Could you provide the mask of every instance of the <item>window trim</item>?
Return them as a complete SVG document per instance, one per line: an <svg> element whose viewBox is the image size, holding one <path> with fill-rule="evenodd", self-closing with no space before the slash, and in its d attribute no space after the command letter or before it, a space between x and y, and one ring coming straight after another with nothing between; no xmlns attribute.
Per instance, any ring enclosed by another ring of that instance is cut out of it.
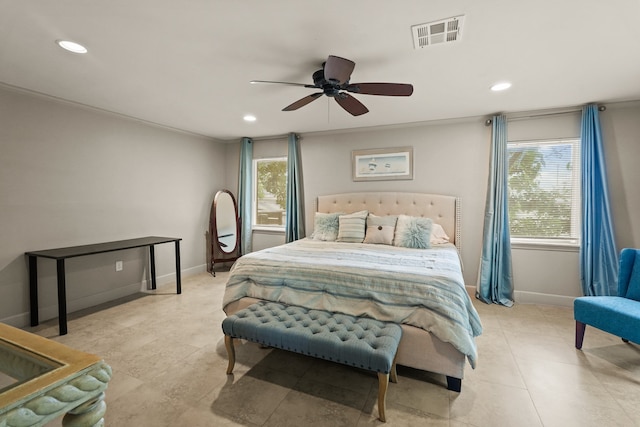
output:
<svg viewBox="0 0 640 427"><path fill-rule="evenodd" d="M556 251L577 252L581 245L573 239L557 239L559 240L541 239L519 238L511 238L511 249L530 249L535 250Z"/></svg>
<svg viewBox="0 0 640 427"><path fill-rule="evenodd" d="M263 161L288 161L288 156L275 156L271 157L254 158L252 161L253 182L252 183L252 203L253 205L251 219L252 231L267 232L275 234L281 234L286 232L286 225L278 226L280 225L271 225L257 224L257 208L258 168L258 162Z"/></svg>

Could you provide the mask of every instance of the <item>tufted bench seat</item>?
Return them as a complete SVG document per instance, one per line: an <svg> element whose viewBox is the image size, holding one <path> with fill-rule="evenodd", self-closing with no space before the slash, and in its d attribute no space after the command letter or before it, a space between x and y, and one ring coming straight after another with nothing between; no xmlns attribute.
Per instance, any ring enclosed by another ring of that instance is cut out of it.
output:
<svg viewBox="0 0 640 427"><path fill-rule="evenodd" d="M232 339L239 338L268 346L340 363L377 372L379 380L378 405L380 421L385 421L385 398L389 379L396 383L395 358L402 331L399 325L371 319L269 302L259 302L239 311L223 320L222 324L229 361L227 374L231 374L235 363L235 352Z"/></svg>

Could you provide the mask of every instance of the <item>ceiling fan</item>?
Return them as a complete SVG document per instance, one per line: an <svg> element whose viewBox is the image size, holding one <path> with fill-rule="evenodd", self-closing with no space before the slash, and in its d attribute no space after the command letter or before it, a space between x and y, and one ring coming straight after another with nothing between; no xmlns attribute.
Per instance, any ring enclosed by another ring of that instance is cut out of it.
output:
<svg viewBox="0 0 640 427"><path fill-rule="evenodd" d="M334 98L341 107L354 116L365 114L370 110L347 92L371 95L394 96L410 96L413 92L412 84L392 83L350 83L351 74L355 68L355 63L347 59L335 56L329 56L322 69L313 73L313 84L308 84L272 81L252 80L251 84L281 84L322 90L302 98L287 106L281 111L291 111L296 110L310 103L323 95Z"/></svg>

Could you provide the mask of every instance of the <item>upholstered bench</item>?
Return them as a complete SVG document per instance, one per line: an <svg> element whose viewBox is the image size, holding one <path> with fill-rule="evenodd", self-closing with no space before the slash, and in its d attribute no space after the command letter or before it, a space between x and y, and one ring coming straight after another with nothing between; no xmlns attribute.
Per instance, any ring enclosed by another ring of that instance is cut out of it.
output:
<svg viewBox="0 0 640 427"><path fill-rule="evenodd" d="M290 351L377 372L379 381L378 401L379 419L385 422L385 400L389 379L396 383L395 358L402 331L399 325L371 319L269 302L259 302L239 311L223 320L222 327L229 359L227 374L232 373L235 362L234 338L239 338L267 346Z"/></svg>

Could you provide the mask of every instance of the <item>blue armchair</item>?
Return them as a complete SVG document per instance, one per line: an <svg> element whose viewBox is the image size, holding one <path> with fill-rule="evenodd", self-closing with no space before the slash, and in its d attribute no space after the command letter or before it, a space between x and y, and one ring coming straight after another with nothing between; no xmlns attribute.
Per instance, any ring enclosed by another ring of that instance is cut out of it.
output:
<svg viewBox="0 0 640 427"><path fill-rule="evenodd" d="M574 302L574 318L576 322L575 347L581 350L583 342L586 324L620 337L626 342L631 341L640 344L640 250L627 248L621 251L618 278L618 296L588 296L576 298Z"/></svg>

